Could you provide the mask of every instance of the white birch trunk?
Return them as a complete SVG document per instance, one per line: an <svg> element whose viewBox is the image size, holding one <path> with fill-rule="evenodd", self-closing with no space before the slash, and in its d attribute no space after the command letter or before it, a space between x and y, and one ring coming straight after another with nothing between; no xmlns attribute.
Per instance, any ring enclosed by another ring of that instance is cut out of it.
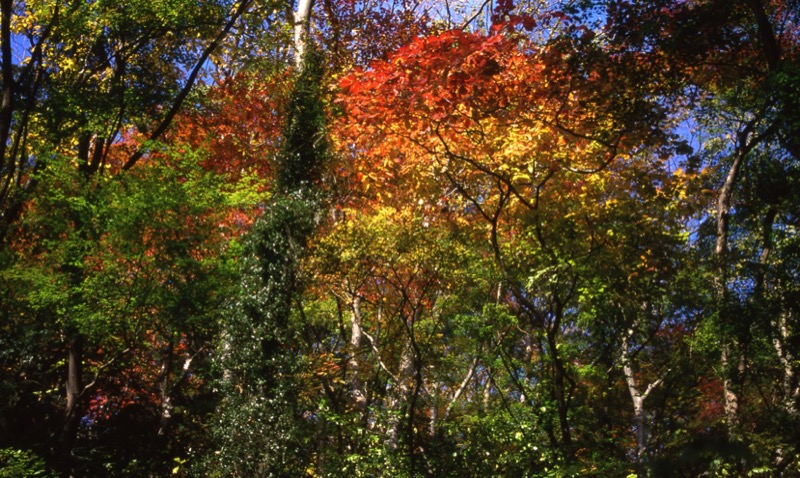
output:
<svg viewBox="0 0 800 478"><path fill-rule="evenodd" d="M298 4L293 13L293 28L294 38L295 64L299 72L303 68L304 56L306 43L309 32L311 12L314 4L314 0L299 0Z"/></svg>
<svg viewBox="0 0 800 478"><path fill-rule="evenodd" d="M648 436L647 435L647 412L645 406L645 401L652 391L656 389L663 381L663 377L649 384L643 393L640 391L631 362L629 350L629 337L634 333L631 328L623 337L621 345L621 356L622 366L628 390L632 400L634 415L634 421L633 425L636 436L637 450L637 459L641 460L646 452Z"/></svg>

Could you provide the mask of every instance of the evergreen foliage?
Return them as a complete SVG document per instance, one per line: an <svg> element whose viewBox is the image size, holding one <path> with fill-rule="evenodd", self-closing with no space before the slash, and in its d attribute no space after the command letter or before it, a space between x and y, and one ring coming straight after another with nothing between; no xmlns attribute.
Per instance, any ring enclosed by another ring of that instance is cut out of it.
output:
<svg viewBox="0 0 800 478"><path fill-rule="evenodd" d="M239 296L232 304L224 325L219 354L222 400L213 434L219 447L200 473L209 476L300 476L310 459L304 446L309 433L306 427L308 404L303 403L297 377L305 372L305 363L298 347L302 325L293 320L293 312L303 288L298 278L300 262L305 253L307 240L314 230L322 203L319 185L328 154L325 136L325 119L320 94L322 67L319 55L310 47L305 66L296 79L288 114L283 145L278 159L277 186L279 192L265 206L265 214L256 221L245 243Z"/></svg>

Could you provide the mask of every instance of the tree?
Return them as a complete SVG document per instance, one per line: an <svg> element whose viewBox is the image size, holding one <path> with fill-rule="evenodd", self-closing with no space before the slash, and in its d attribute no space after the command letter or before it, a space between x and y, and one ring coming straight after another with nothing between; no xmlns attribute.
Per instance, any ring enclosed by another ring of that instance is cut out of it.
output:
<svg viewBox="0 0 800 478"><path fill-rule="evenodd" d="M795 0L510 2L180 2L161 5L0 2L2 17L0 133L5 135L0 196L4 244L0 252L0 448L12 471L24 466L71 475L336 476L472 476L785 475L798 471L797 261L797 6Z"/></svg>
<svg viewBox="0 0 800 478"><path fill-rule="evenodd" d="M126 418L143 433L142 440L176 444L184 430L197 433L182 410L202 409L203 403L194 399L207 391L192 375L203 369L211 338L217 334L218 310L233 281L232 257L237 248L224 237L237 236L235 225L225 226L224 220L229 207L239 207L235 199L246 192L219 182L221 178L200 168L201 157L182 152L143 163L139 169L118 180L92 184L94 195L85 199L72 191L87 187L85 177L71 169L40 178L50 194L41 194L20 223L10 252L16 260L2 272L10 344L41 350L38 360L32 362L25 351L10 349L5 359L16 373L30 378L10 395L4 413L13 429L28 430L14 442L47 447L49 455L62 461L59 468L81 470L107 460L122 476L125 457L136 457L143 468L166 466L175 456L160 456L159 452L185 454L179 445L154 452L153 448L137 448L114 433ZM82 369L74 370L78 377L63 377L63 334L73 334L80 339ZM73 390L77 425L59 418L61 390L67 380L80 386ZM74 230L76 217L84 223L80 230ZM141 468L126 471L134 475L143 472ZM92 452L95 463L85 464Z"/></svg>
<svg viewBox="0 0 800 478"><path fill-rule="evenodd" d="M215 428L216 450L207 460L205 472L213 475L294 476L304 472L310 458L305 451L307 436L305 421L308 404L302 402L300 383L291 379L303 372L304 363L293 345L302 326L294 323L295 307L303 288L298 271L308 240L314 230L322 202L321 185L328 154L325 133L325 118L321 100L322 62L316 51L305 44L305 57L297 74L284 128L282 148L276 160L275 196L266 206L265 213L254 225L245 248L242 266L242 281L239 294L225 323L218 363L222 371L221 383L223 394Z"/></svg>
<svg viewBox="0 0 800 478"><path fill-rule="evenodd" d="M661 2L647 7L621 2L610 2L612 42L620 48L637 50L650 57L669 57L673 63L671 75L685 86L667 94L687 100L688 115L694 118L701 138L697 155L691 157L715 169L708 182L717 199L708 211L709 235L713 241L704 252L708 269L715 271L708 285L714 289L714 299L707 307L708 325L720 339L718 349L728 434L731 442L755 440L755 436L746 437L744 417L755 412L759 399L751 400L755 385L763 376L770 340L777 346L773 360L786 351L780 344L792 326L781 328L786 312L764 303L764 279L773 268L770 257L777 252L772 235L784 227L781 221L790 217L793 202L776 183L769 194L765 188L756 193L750 186L772 182L774 170L781 170L790 183L798 157L797 136L797 95L787 87L797 84L797 5L792 2L767 2L753 1L728 3L711 1L688 5L675 2ZM773 466L781 470L791 462L793 453L781 451ZM796 374L784 368L787 378Z"/></svg>
<svg viewBox="0 0 800 478"><path fill-rule="evenodd" d="M9 1L2 4L2 45L3 99L0 129L0 151L2 159L2 187L0 194L2 217L0 236L5 240L8 230L24 209L27 195L31 194L38 181L37 173L50 166L52 155L74 156L77 166L88 174L108 168L108 151L123 133L137 128L149 141L159 140L195 85L204 63L251 3L242 1L228 15L226 3L185 2L166 5L132 2L112 6L104 2L88 4L50 2L14 5ZM146 152L145 145L134 150L121 166L129 170ZM23 56L16 59L11 44L17 40L28 42ZM188 53L200 48L199 55ZM183 82L183 72L189 73Z"/></svg>
<svg viewBox="0 0 800 478"><path fill-rule="evenodd" d="M663 113L659 105L640 100L622 109L615 108L636 92L611 93L615 87L630 87L626 79L611 81L611 73L624 67L628 58L617 61L592 46L592 35L582 28L572 26L550 44L539 46L514 33L484 36L455 31L420 39L389 58L343 80L343 102L348 114L343 135L358 146L353 149L351 170L378 203L428 201L457 218L454 228L471 229L476 221L483 226L471 234L482 237L503 277L504 297L522 332L504 358L511 390L505 393L541 412L535 414L554 455L568 464L576 460L576 444L588 440L590 428L575 430L581 398L579 350L586 346L580 337L581 324L591 336L599 324L577 322L580 316L588 317L596 290L617 289L626 305L617 308L608 339L621 345L622 356L610 363L626 372L642 451L645 447L643 399L631 367L629 329L658 332L664 317L646 326L632 315L653 314L645 293L636 305L629 278L640 276L661 285L667 280L658 276L675 267L664 261L680 247L682 222L688 212L676 204L685 194L686 178L670 174L655 153L674 155L666 129L640 128ZM624 264L628 269L610 271L605 262ZM653 220L652 236L639 236Z"/></svg>

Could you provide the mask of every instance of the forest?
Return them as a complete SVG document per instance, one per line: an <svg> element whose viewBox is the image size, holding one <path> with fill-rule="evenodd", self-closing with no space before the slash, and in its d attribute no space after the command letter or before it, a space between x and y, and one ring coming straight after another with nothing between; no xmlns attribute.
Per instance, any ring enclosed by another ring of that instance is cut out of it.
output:
<svg viewBox="0 0 800 478"><path fill-rule="evenodd" d="M800 477L800 0L0 0L0 478L113 477Z"/></svg>

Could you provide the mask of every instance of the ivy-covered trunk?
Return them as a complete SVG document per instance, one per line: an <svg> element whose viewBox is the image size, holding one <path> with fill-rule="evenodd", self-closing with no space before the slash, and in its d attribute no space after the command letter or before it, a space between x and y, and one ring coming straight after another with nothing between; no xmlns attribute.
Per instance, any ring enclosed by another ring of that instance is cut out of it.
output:
<svg viewBox="0 0 800 478"><path fill-rule="evenodd" d="M257 220L246 242L239 295L228 315L219 363L223 371L222 398L214 431L217 448L209 458L207 472L214 476L301 476L311 460L306 446L308 411L302 401L300 376L305 366L298 348L300 326L294 320L294 307L303 288L298 273L299 264L306 251L307 240L314 231L323 206L320 184L327 156L324 112L320 97L321 65L316 52L307 46L304 64L297 76L284 133L284 144L278 160L276 192L261 218Z"/></svg>

